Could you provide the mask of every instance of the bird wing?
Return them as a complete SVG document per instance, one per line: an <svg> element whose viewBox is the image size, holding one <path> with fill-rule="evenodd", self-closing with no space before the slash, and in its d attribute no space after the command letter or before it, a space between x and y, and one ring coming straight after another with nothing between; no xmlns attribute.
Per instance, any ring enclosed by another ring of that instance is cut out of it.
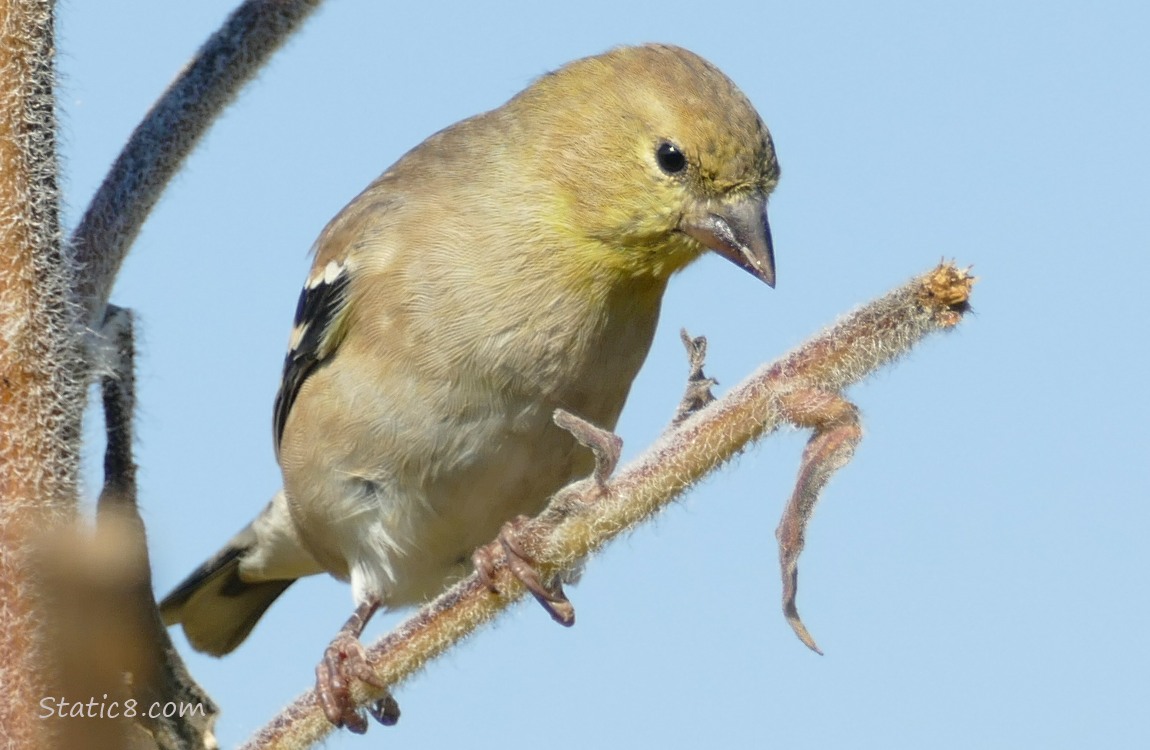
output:
<svg viewBox="0 0 1150 750"><path fill-rule="evenodd" d="M314 272L303 288L298 301L288 353L285 358L281 384L275 400L273 420L275 443L278 452L289 413L305 381L316 369L333 355L345 336L348 309L347 289L350 276L348 262L331 260Z"/></svg>
<svg viewBox="0 0 1150 750"><path fill-rule="evenodd" d="M351 307L350 283L362 253L367 252L377 257L390 257L393 243L383 239L392 235L386 226L395 209L402 201L385 188L386 172L331 220L315 243L312 271L299 297L280 387L275 400L273 424L276 451L278 455L288 417L304 383L318 368L332 358L348 334Z"/></svg>

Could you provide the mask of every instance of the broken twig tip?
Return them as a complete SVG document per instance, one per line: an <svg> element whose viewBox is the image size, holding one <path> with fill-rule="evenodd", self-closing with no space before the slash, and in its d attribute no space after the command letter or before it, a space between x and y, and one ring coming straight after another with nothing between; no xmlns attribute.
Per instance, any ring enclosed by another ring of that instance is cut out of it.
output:
<svg viewBox="0 0 1150 750"><path fill-rule="evenodd" d="M593 451L596 465L593 476L601 492L605 491L608 480L616 468L622 449L622 439L616 434L598 427L560 408L554 411L553 420L556 425L572 434L579 443Z"/></svg>
<svg viewBox="0 0 1150 750"><path fill-rule="evenodd" d="M712 389L719 381L705 375L704 368L707 346L706 336L692 337L684 327L680 331L681 340L688 354L690 372L685 393L672 420L672 425L676 425L715 400Z"/></svg>
<svg viewBox="0 0 1150 750"><path fill-rule="evenodd" d="M821 656L823 652L819 647L801 619L796 607L797 585L797 567L792 567L784 573L783 590L783 612L786 620L799 640L813 651Z"/></svg>
<svg viewBox="0 0 1150 750"><path fill-rule="evenodd" d="M788 615L787 620L792 629L800 640L809 648L821 657L824 653L818 646L796 612L793 616Z"/></svg>
<svg viewBox="0 0 1150 750"><path fill-rule="evenodd" d="M924 305L938 309L943 325L950 326L956 325L961 319L963 314L969 310L969 300L974 283L978 280L971 272L971 267L959 268L952 262L943 261L925 279L919 296Z"/></svg>

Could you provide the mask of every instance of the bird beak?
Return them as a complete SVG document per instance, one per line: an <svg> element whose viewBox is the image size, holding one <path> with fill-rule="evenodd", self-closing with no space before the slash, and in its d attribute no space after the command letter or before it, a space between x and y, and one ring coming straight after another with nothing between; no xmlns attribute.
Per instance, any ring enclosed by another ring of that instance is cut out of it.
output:
<svg viewBox="0 0 1150 750"><path fill-rule="evenodd" d="M681 230L704 245L752 274L773 288L775 284L775 268L772 239L766 211L766 194L752 193L727 202L719 203L717 207L713 204L695 216L684 216L680 226Z"/></svg>

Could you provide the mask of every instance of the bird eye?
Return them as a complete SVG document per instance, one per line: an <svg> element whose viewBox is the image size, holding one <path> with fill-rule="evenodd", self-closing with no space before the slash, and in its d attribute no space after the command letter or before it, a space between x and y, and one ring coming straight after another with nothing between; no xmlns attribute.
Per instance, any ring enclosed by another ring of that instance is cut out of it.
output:
<svg viewBox="0 0 1150 750"><path fill-rule="evenodd" d="M657 163L663 171L669 174L674 174L682 171L687 165L686 157L678 147L672 143L668 142L661 142L656 149L656 155Z"/></svg>

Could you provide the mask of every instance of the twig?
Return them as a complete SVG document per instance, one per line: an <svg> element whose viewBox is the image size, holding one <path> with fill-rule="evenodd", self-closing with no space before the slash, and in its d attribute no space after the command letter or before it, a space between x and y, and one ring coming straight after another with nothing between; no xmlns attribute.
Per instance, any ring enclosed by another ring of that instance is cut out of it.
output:
<svg viewBox="0 0 1150 750"><path fill-rule="evenodd" d="M102 332L104 373L101 384L106 425L105 478L97 509L97 549L114 550L124 564L107 566L105 586L117 589L107 599L114 601L114 608L103 611L109 620L105 631L113 642L89 644L101 650L116 648L122 656L113 664L117 677L128 672L127 694L142 706L171 705L185 709L155 716L143 711L135 718L136 727L146 733L160 750L197 750L218 747L212 730L219 709L192 678L172 643L157 610L153 590L145 530L137 502L136 468L132 452L135 399L135 351L132 312L109 304Z"/></svg>
<svg viewBox="0 0 1150 750"><path fill-rule="evenodd" d="M705 337L691 337L685 328L680 330L680 337L687 352L690 371L686 390L671 424L675 426L697 411L713 402L715 398L711 389L718 381L705 375L703 369L706 354L707 342Z"/></svg>
<svg viewBox="0 0 1150 750"><path fill-rule="evenodd" d="M46 592L42 610L51 614L50 651L61 675L59 689L45 694L50 704L40 704L40 717L55 718L55 748L117 747L152 748L159 750L206 750L217 746L211 728L218 710L187 674L155 609L144 526L136 505L136 468L132 457L134 394L134 346L130 311L110 306L99 336L91 336L91 358L99 363L106 421L105 481L99 499L95 530L81 522L54 531L40 550L37 567ZM86 707L85 703L99 696L100 700Z"/></svg>
<svg viewBox="0 0 1150 750"><path fill-rule="evenodd" d="M83 388L79 347L71 333L70 293L76 267L61 239L56 145L54 3L49 0L6 0L0 3L0 686L0 725L5 742L20 748L52 747L54 727L40 718L38 701L56 690L57 672L48 638L52 615L40 606L44 591L33 551L43 537L76 514Z"/></svg>
<svg viewBox="0 0 1150 750"><path fill-rule="evenodd" d="M690 486L755 440L789 422L816 427L796 489L780 527L780 554L785 578L792 579L784 596L793 611L794 580L802 530L819 490L834 469L848 458L855 410L837 392L908 352L925 334L954 327L963 317L974 278L966 271L945 263L857 311L775 363L760 370L721 399L670 428L653 447L622 470L602 488L590 477L560 491L541 515L522 526L519 540L546 578L574 570L586 556L660 510ZM524 586L503 567L496 570L499 596L474 575L458 583L371 647L368 657L382 682L394 687L524 595ZM248 750L307 747L324 737L332 728L318 708L313 691L302 694L245 745ZM380 696L357 683L352 694L361 705ZM801 637L797 613L786 612Z"/></svg>

